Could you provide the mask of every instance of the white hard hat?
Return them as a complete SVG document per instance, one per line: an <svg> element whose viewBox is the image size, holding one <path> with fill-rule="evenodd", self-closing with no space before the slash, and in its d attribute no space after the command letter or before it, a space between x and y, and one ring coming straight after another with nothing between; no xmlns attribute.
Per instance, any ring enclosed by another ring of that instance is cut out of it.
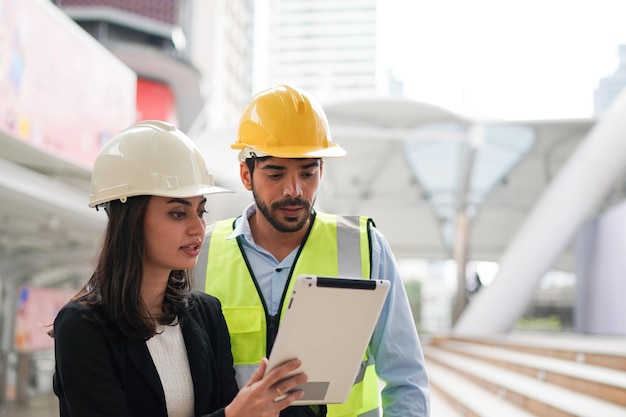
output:
<svg viewBox="0 0 626 417"><path fill-rule="evenodd" d="M101 150L95 161L92 173L92 183L88 206L93 207L118 199L124 203L129 196L148 195L183 198L232 191L215 186L213 178L209 173L204 159L195 143L173 125L162 121L148 120L135 123L112 137Z"/></svg>

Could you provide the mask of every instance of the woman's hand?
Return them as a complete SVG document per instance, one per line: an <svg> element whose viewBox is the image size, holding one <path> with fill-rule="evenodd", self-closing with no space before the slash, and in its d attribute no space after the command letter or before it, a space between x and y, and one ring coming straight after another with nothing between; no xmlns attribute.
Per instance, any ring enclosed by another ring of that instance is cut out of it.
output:
<svg viewBox="0 0 626 417"><path fill-rule="evenodd" d="M233 400L225 409L225 417L277 417L280 411L286 408L305 394L301 391L291 391L297 386L307 381L307 377L303 372L286 378L287 374L297 369L302 364L297 358L277 367L264 376L267 366L267 359L263 358L259 367L250 379Z"/></svg>

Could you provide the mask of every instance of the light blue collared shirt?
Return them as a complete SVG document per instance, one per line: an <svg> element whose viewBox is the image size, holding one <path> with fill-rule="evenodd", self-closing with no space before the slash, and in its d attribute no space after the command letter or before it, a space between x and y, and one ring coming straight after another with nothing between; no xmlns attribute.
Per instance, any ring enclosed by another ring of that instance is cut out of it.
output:
<svg viewBox="0 0 626 417"><path fill-rule="evenodd" d="M390 290L369 345L370 350L375 359L377 375L386 383L382 391L382 403L385 417L429 417L429 388L423 354L404 287L401 280L395 259L386 239L378 229L372 228L372 279L385 279L391 281ZM248 219L256 212L256 205L251 203L237 221L234 230L229 239L243 236L243 247L263 296L270 315L276 315L279 311L281 298L299 248L295 248L287 257L280 262L269 252L254 242Z"/></svg>

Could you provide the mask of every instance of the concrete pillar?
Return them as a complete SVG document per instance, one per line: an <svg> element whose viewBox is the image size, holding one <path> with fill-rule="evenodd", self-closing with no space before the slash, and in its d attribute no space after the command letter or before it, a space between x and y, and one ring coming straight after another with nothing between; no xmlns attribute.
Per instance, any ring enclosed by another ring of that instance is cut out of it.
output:
<svg viewBox="0 0 626 417"><path fill-rule="evenodd" d="M9 355L13 347L13 341L16 305L17 296L14 283L8 280L3 280L3 277L0 273L0 415L2 415L6 409L8 399L7 399Z"/></svg>
<svg viewBox="0 0 626 417"><path fill-rule="evenodd" d="M32 352L18 352L17 356L16 373L17 377L15 390L16 388L15 402L24 405L28 403L31 393L30 395L29 389L31 385L31 380L33 369L32 356Z"/></svg>
<svg viewBox="0 0 626 417"><path fill-rule="evenodd" d="M452 330L456 334L484 334L504 332L509 330L531 301L541 278L550 269L574 236L577 230L599 205L615 183L626 172L626 94L621 94L593 128L545 191L499 260L500 269L491 285L483 287L466 309Z"/></svg>

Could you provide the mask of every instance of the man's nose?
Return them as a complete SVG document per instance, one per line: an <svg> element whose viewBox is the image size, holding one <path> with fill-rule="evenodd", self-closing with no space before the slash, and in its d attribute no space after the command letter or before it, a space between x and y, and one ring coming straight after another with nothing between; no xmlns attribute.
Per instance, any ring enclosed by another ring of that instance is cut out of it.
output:
<svg viewBox="0 0 626 417"><path fill-rule="evenodd" d="M283 196L288 196L293 197L302 195L302 191L301 182L297 175L287 176L286 183L283 193Z"/></svg>

